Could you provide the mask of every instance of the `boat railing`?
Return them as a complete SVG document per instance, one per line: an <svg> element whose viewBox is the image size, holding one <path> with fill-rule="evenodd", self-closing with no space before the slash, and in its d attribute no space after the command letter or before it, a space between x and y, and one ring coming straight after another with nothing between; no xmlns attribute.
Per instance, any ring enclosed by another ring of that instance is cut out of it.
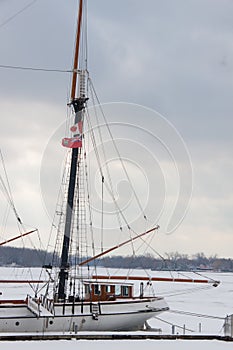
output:
<svg viewBox="0 0 233 350"><path fill-rule="evenodd" d="M44 295L41 295L41 302L42 306L46 309L52 314L54 314L54 304L53 300L48 298Z"/></svg>
<svg viewBox="0 0 233 350"><path fill-rule="evenodd" d="M39 316L41 311L40 308L40 303L39 299L34 298L29 295L27 295L26 302L27 300L27 305L28 309L32 312L37 316Z"/></svg>
<svg viewBox="0 0 233 350"><path fill-rule="evenodd" d="M30 311L34 313L37 317L42 316L50 316L54 315L54 305L52 300L44 296L42 296L39 298L34 298L29 295L28 295L26 301L27 299L27 306Z"/></svg>

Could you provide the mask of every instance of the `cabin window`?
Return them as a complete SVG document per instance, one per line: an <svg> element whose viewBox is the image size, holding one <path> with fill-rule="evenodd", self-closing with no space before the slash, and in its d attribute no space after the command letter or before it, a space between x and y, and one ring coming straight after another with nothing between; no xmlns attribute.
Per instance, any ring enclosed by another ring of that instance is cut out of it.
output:
<svg viewBox="0 0 233 350"><path fill-rule="evenodd" d="M121 295L121 286L120 285L116 285L115 288L115 295L117 296Z"/></svg>
<svg viewBox="0 0 233 350"><path fill-rule="evenodd" d="M94 286L94 295L100 295L101 294L100 291L100 285L96 284Z"/></svg>
<svg viewBox="0 0 233 350"><path fill-rule="evenodd" d="M110 285L106 285L106 293L110 293L111 291L111 286Z"/></svg>
<svg viewBox="0 0 233 350"><path fill-rule="evenodd" d="M122 286L122 294L124 297L128 297L129 295L129 287L127 286Z"/></svg>

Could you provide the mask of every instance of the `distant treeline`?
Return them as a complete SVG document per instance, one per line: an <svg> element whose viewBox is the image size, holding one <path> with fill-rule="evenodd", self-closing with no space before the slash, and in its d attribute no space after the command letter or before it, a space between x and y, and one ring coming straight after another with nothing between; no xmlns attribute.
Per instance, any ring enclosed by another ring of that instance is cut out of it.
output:
<svg viewBox="0 0 233 350"><path fill-rule="evenodd" d="M181 254L177 252L173 252L169 253L166 253L164 258L157 258L148 254L149 255L137 256L113 256L98 260L97 264L100 266L104 266L110 268L130 268L134 269L139 268L157 270L180 270L184 271L199 270L208 270L228 272L233 272L233 259L227 258L218 258L216 255L208 257L203 253L197 253L191 257L185 254ZM53 264L54 260L59 266L59 258L52 253L47 253L42 250L37 250L25 248L5 247L0 247L0 266L6 266L35 267L40 267L45 264Z"/></svg>
<svg viewBox="0 0 233 350"><path fill-rule="evenodd" d="M0 247L0 266L7 266L14 265L22 267L40 267L45 264L47 264L51 262L53 257L53 254L45 252L46 251L25 248L5 247Z"/></svg>
<svg viewBox="0 0 233 350"><path fill-rule="evenodd" d="M166 253L164 258L157 258L153 256L149 255L135 257L119 256L107 257L101 261L100 260L100 265L104 265L105 267L122 268L142 268L156 270L177 270L186 271L201 270L199 271L206 270L220 271L229 272L233 272L233 259L227 258L218 258L215 254L215 256L206 257L204 253L198 253L190 257L185 254L180 254L177 252L172 252L170 253Z"/></svg>

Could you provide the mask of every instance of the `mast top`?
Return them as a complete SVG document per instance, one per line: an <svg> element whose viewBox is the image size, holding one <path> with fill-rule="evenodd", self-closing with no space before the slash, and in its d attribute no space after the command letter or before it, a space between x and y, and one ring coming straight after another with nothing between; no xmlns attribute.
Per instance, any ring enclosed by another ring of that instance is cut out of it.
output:
<svg viewBox="0 0 233 350"><path fill-rule="evenodd" d="M82 20L83 4L83 0L79 0L78 20L76 37L75 50L73 66L73 70L72 81L71 92L70 99L71 97L71 102L75 99L77 82L77 78L79 61L79 52L80 46L81 28Z"/></svg>

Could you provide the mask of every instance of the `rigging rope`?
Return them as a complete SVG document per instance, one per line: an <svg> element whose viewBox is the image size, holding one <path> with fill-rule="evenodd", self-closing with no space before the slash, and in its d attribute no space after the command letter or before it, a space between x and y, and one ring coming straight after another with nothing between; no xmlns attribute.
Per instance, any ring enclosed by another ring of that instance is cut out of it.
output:
<svg viewBox="0 0 233 350"><path fill-rule="evenodd" d="M6 231L7 223L10 212L10 206L8 202L6 208L7 209L5 209L2 222L2 231L1 229L3 236ZM1 237L2 240L6 238L5 237L3 238Z"/></svg>
<svg viewBox="0 0 233 350"><path fill-rule="evenodd" d="M15 216L17 220L17 224L19 232L20 232L20 236L16 238L21 238L23 249L25 249L25 245L24 238L25 234L22 232L26 232L26 228L21 219L16 209L11 189L10 184L7 173L3 156L1 149L0 151L0 158L2 165L6 181L6 185L1 175L0 176L0 181L2 188L3 193L8 201L9 207L11 207ZM40 258L39 252L37 250L33 242L29 236L28 238L32 246L35 250L39 258ZM42 245L38 229L34 229L37 231L38 239L40 243L41 247ZM30 285L32 289L36 292L36 288L31 285ZM32 272L30 269L29 271L31 275L31 279L33 279L32 276ZM5 224L6 226L6 222L5 220ZM7 219L7 217L4 218Z"/></svg>
<svg viewBox="0 0 233 350"><path fill-rule="evenodd" d="M92 88L97 102L98 102L100 110L102 115L109 134L113 143L115 150L121 163L121 165L124 171L128 181L134 194L136 200L139 208L143 214L145 220L147 218L137 195L135 191L132 183L129 176L124 163L122 159L117 146L110 128L107 121L105 114L101 105L97 94L92 81L89 77L90 85Z"/></svg>
<svg viewBox="0 0 233 350"><path fill-rule="evenodd" d="M193 288L189 288L181 290L183 291L172 292L174 293L168 292L167 293L165 292L157 293L157 295L161 295L167 298L172 297L179 295L184 295L189 294L202 290L207 290L211 288L212 287L211 285L207 285L207 286L200 287L200 286Z"/></svg>
<svg viewBox="0 0 233 350"><path fill-rule="evenodd" d="M92 86L89 81L89 83L91 95L93 102L94 113L96 120L97 124L97 128L100 140L100 143L103 155L105 165L106 165L107 180L108 180L112 194L114 193L113 189L113 185L110 173L110 171L109 167L105 150L104 145L104 143L101 131L101 126L99 120L98 115L95 104L94 92ZM118 207L116 205L116 200L114 195L114 199L113 202L115 206L117 218L120 229L121 231L122 229L122 223L121 221ZM92 129L90 130L93 130L92 123L91 125L91 120L89 117L90 121L90 125ZM97 153L98 151L97 146L95 142L96 150ZM103 174L100 175L103 177ZM94 136L94 131L93 134ZM102 166L101 169L102 171Z"/></svg>
<svg viewBox="0 0 233 350"><path fill-rule="evenodd" d="M114 193L113 189L113 185L109 167L105 150L104 145L103 136L102 138L101 128L99 120L98 115L96 108L95 103L94 93L91 85L90 84L90 89L91 95L93 102L94 112L97 124L97 128L100 140L100 143L103 155L104 161L106 168L107 175L107 179L110 185L111 192ZM113 202L115 206L116 214L120 230L122 230L122 224L120 216L120 214L116 205L116 200L113 201ZM103 180L103 177L102 178ZM115 199L115 196L114 197Z"/></svg>
<svg viewBox="0 0 233 350"><path fill-rule="evenodd" d="M105 251L104 250L104 240L103 242L104 238L103 234L104 228L104 176L102 176L101 189L101 252Z"/></svg>
<svg viewBox="0 0 233 350"><path fill-rule="evenodd" d="M179 325L177 325L168 321L166 321L162 319L161 318L156 316L156 317L153 318L160 320L158 321L160 321L165 323L176 327L182 329L184 329L184 327ZM185 327L185 330L192 332L196 332L193 330Z"/></svg>
<svg viewBox="0 0 233 350"><path fill-rule="evenodd" d="M3 193L8 201L13 210L14 213L19 224L22 225L22 222L17 212L16 208L14 204L13 197L10 186L9 180L7 174L5 165L1 149L0 151L0 155L1 161L3 168L4 173L6 180L6 186L3 179L1 175L0 176L0 181L3 189Z"/></svg>
<svg viewBox="0 0 233 350"><path fill-rule="evenodd" d="M6 19L6 20L1 23L0 24L0 28L1 28L11 21L16 17L26 10L34 4L37 0L34 0L32 1L28 4L25 6L20 10L11 16Z"/></svg>
<svg viewBox="0 0 233 350"><path fill-rule="evenodd" d="M65 73L71 73L74 71L72 70L58 69L54 69L38 67L30 67L22 66L4 65L0 64L0 68L5 69L25 70L32 71L48 72Z"/></svg>
<svg viewBox="0 0 233 350"><path fill-rule="evenodd" d="M101 164L99 154L97 150L97 147L93 132L93 130L90 123L89 113L87 111L88 115L87 122L88 123L88 127L90 131L92 142L94 149L96 158L99 168L99 170L101 174L102 177L103 175L103 173ZM125 216L117 203L117 202L115 198L114 194L111 190L106 182L105 181L105 185L108 192L112 198L113 202L114 202L117 209L121 215L123 220L128 228L130 227L128 222Z"/></svg>
<svg viewBox="0 0 233 350"><path fill-rule="evenodd" d="M84 161L85 173L85 177L87 193L87 204L89 215L89 224L91 236L92 243L91 246L93 256L95 256L96 249L95 244L93 226L93 218L91 209L92 205L91 206L90 188L90 184L88 180L89 177L87 160L86 153L85 154ZM94 269L96 276L97 274L97 266L95 261L94 265ZM89 264L87 265L88 269L88 278L90 273L89 267ZM86 149L86 140L84 137L84 146ZM89 147L89 142L88 145ZM86 112L87 114L87 111ZM87 247L88 249L88 246Z"/></svg>
<svg viewBox="0 0 233 350"><path fill-rule="evenodd" d="M225 320L225 317L214 316L210 315L202 314L191 312L184 311L178 310L173 310L169 309L168 312L173 313L186 315L191 316L197 317L204 318L214 319Z"/></svg>
<svg viewBox="0 0 233 350"><path fill-rule="evenodd" d="M198 271L194 271L192 272L198 275L198 276L205 277L207 279L213 281L211 282L216 282L213 278L205 276L206 275L196 272Z"/></svg>

